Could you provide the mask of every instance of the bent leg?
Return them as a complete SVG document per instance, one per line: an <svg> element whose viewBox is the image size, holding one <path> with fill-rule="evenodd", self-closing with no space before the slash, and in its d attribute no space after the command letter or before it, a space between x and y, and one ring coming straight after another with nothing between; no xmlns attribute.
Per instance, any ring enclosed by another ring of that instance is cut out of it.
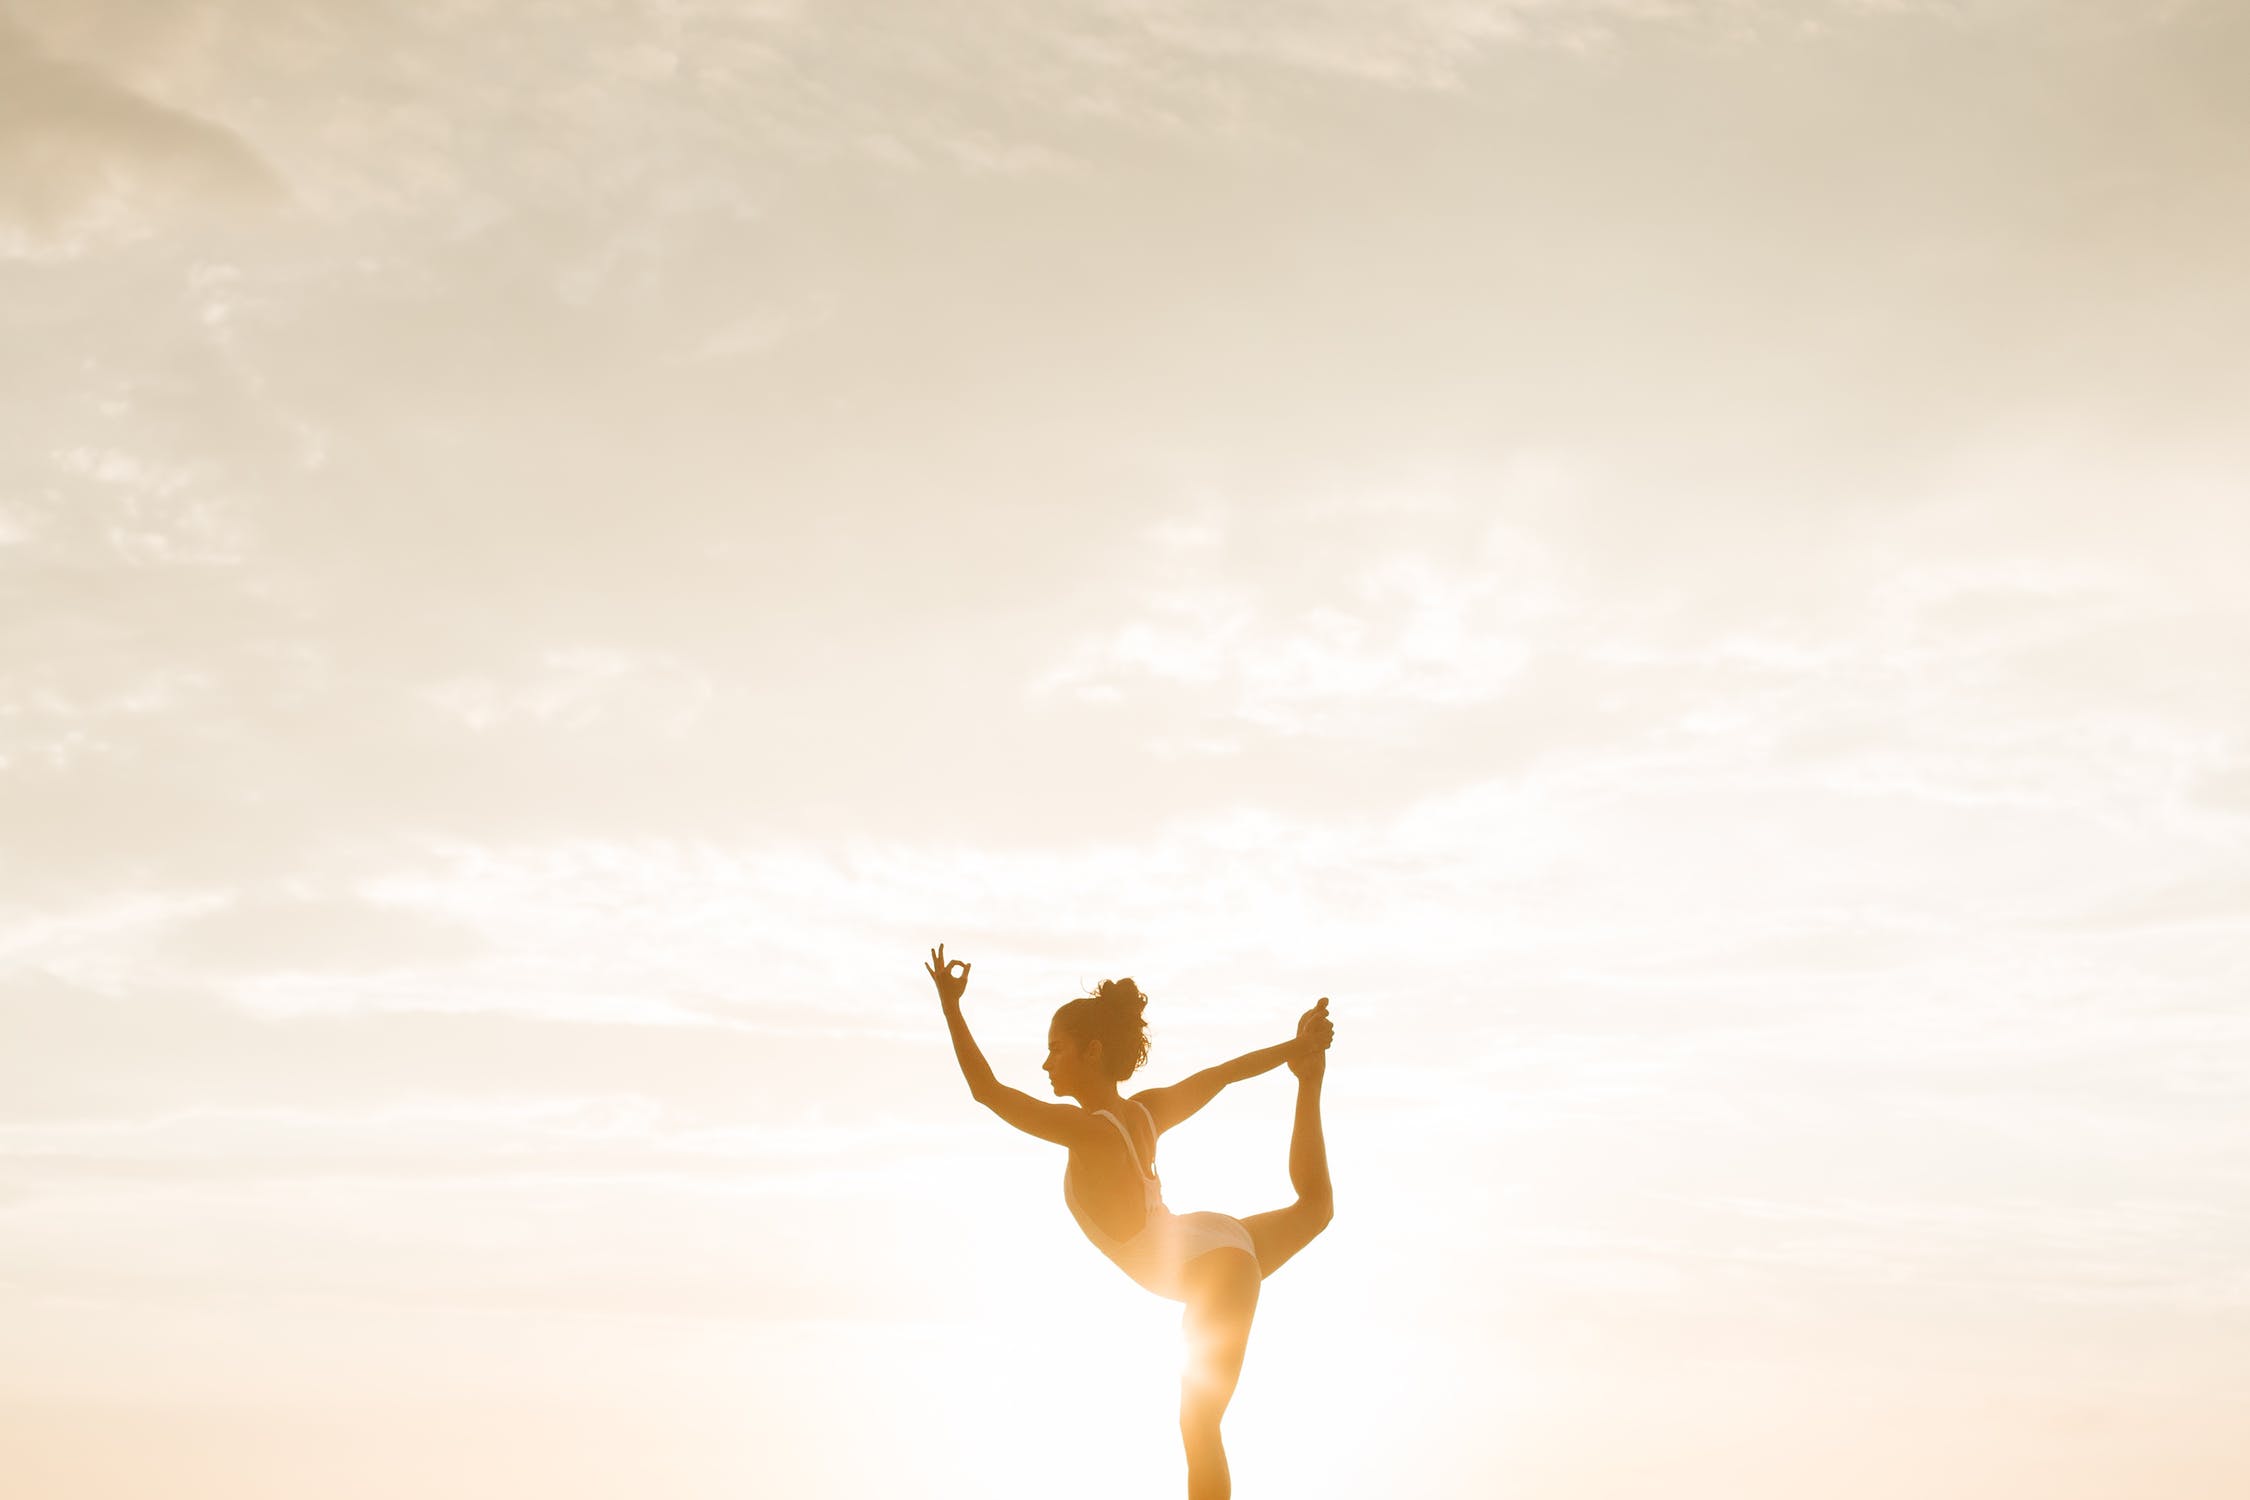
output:
<svg viewBox="0 0 2250 1500"><path fill-rule="evenodd" d="M1261 1274L1256 1262L1237 1248L1210 1251L1189 1263L1185 1270L1186 1295L1182 1326L1187 1348L1181 1389L1180 1424L1186 1454L1189 1500L1230 1500L1231 1480L1220 1436L1220 1422L1237 1384L1258 1297Z"/></svg>
<svg viewBox="0 0 2250 1500"><path fill-rule="evenodd" d="M1241 1220L1253 1238L1262 1275L1270 1276L1333 1220L1333 1197L1320 1114L1321 1070L1313 1069L1301 1075L1290 1152L1290 1176L1299 1199L1289 1207L1247 1217Z"/></svg>

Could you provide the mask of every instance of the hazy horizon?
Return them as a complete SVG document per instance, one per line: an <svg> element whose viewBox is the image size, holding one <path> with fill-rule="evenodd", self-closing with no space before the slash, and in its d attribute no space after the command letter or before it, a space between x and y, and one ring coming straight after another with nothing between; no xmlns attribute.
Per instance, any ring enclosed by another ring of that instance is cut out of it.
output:
<svg viewBox="0 0 2250 1500"><path fill-rule="evenodd" d="M2239 1122L2250 1073L2250 507L2250 12L2212 0L1612 0L946 3L0 0L0 1387L0 1487L44 1500L456 1497L1178 1494L1174 1307L1131 1287L1069 1223L1059 1157L970 1102L921 963L933 943L976 965L965 1013L1003 1081L1033 1087L1053 1007L1126 973L1151 994L1152 1083L1280 1039L1320 994L1339 1023L1326 1097L1336 1223L1268 1284L1226 1432L1238 1495L2231 1500L2250 1486L2250 1153ZM1233 1088L1158 1153L1171 1205L1246 1214L1286 1202L1290 1078Z"/></svg>

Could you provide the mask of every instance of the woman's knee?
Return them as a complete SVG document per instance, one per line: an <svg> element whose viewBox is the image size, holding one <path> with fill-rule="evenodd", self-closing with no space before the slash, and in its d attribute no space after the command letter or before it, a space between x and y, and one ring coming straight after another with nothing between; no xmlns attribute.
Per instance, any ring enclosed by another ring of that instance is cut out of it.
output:
<svg viewBox="0 0 2250 1500"><path fill-rule="evenodd" d="M1198 1389L1190 1382L1183 1381L1179 1413L1179 1424L1182 1434L1192 1443L1218 1441L1227 1403L1226 1399Z"/></svg>
<svg viewBox="0 0 2250 1500"><path fill-rule="evenodd" d="M1191 1370L1182 1378L1179 1411L1179 1428L1189 1446L1216 1445L1220 1442L1221 1425L1235 1389L1235 1378L1229 1377L1215 1380L1198 1378L1197 1373Z"/></svg>

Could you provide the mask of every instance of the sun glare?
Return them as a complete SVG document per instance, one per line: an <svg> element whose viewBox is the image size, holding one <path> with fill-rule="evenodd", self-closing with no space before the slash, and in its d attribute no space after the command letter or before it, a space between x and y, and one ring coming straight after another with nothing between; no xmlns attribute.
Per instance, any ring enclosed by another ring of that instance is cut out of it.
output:
<svg viewBox="0 0 2250 1500"><path fill-rule="evenodd" d="M996 1496L1046 1495L1057 1465L1082 1463L1089 1424L1168 1437L1174 1429L1186 1356L1179 1305L1150 1297L1102 1259L1071 1225L1059 1200L1063 1158L1006 1151L962 1161L958 1202L973 1229L943 1248L953 1264L933 1272L970 1288L975 1320L957 1354L958 1389L943 1394L952 1421L970 1428L1004 1425L1010 1460L992 1479ZM1374 1465L1393 1461L1378 1436L1417 1429L1459 1376L1445 1351L1376 1310L1367 1291L1382 1272L1346 1234L1334 1234L1267 1284L1226 1426L1242 1480L1307 1494L1327 1492L1341 1474L1364 1474L1375 1483ZM1217 1209L1244 1217L1288 1202L1285 1123L1233 1120L1215 1110L1159 1146L1168 1200L1176 1210ZM1103 1472L1119 1493L1167 1493L1179 1483L1177 1450L1160 1441L1137 1449L1119 1442L1105 1449Z"/></svg>

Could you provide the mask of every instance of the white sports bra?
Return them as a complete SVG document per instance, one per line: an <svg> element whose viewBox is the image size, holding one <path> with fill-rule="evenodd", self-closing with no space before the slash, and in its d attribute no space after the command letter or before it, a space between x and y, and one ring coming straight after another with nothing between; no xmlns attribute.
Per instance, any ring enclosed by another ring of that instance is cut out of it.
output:
<svg viewBox="0 0 2250 1500"><path fill-rule="evenodd" d="M1093 1112L1108 1119L1124 1139L1143 1193L1145 1215L1142 1229L1124 1240L1119 1240L1102 1229L1088 1214L1072 1189L1070 1173L1067 1166L1064 1183L1066 1204L1083 1230L1101 1248L1127 1245L1147 1232L1147 1227L1169 1213L1162 1197L1160 1179L1151 1168L1143 1169L1139 1151L1129 1130L1113 1112L1105 1109ZM1130 1100L1148 1118L1153 1135L1155 1122L1146 1107Z"/></svg>

